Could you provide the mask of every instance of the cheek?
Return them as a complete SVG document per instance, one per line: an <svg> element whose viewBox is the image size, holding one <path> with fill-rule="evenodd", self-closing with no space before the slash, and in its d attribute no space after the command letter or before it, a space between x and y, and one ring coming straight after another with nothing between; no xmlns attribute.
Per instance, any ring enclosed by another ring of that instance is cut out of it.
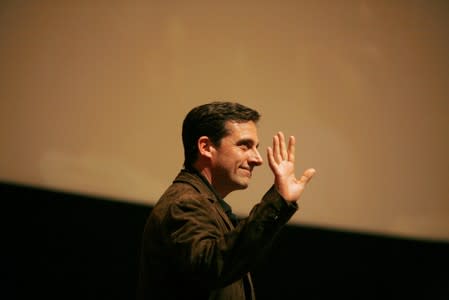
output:
<svg viewBox="0 0 449 300"><path fill-rule="evenodd" d="M228 151L223 151L217 155L217 160L222 166L226 166L228 168L237 167L241 165L244 161L248 159L248 157L247 152L243 151L240 149L228 149Z"/></svg>
<svg viewBox="0 0 449 300"><path fill-rule="evenodd" d="M231 158L234 162L234 163L238 164L248 159L248 156L246 152L242 151L236 151L232 153Z"/></svg>

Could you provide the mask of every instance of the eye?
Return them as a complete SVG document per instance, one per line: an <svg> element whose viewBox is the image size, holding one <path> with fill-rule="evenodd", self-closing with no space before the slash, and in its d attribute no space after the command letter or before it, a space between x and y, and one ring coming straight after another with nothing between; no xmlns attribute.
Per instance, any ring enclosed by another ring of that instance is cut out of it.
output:
<svg viewBox="0 0 449 300"><path fill-rule="evenodd" d="M254 141L250 139L243 139L236 143L236 145L243 151L248 151L254 147L255 145Z"/></svg>
<svg viewBox="0 0 449 300"><path fill-rule="evenodd" d="M250 143L249 143L245 141L240 141L242 142L237 143L237 145L241 150L246 151L251 148L251 147Z"/></svg>

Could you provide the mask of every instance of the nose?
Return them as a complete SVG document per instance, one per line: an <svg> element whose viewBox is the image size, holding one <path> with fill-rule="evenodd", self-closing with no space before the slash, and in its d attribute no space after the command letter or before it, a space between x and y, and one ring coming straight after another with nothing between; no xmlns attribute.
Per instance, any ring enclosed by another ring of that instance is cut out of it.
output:
<svg viewBox="0 0 449 300"><path fill-rule="evenodd" d="M250 162L254 165L258 166L262 165L263 161L262 157L257 149L258 148L254 148L250 157Z"/></svg>

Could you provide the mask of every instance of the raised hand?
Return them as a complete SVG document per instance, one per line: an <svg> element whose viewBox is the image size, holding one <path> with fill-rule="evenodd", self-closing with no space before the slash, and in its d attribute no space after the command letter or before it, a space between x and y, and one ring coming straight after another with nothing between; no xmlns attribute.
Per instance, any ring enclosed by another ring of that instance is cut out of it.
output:
<svg viewBox="0 0 449 300"><path fill-rule="evenodd" d="M301 177L297 180L295 173L295 145L296 141L294 136L290 136L287 149L284 135L282 132L278 132L273 138L273 146L267 148L267 154L269 165L274 175L274 183L276 188L280 194L286 201L293 202L298 201L307 184L312 178L316 171L312 168L305 170Z"/></svg>

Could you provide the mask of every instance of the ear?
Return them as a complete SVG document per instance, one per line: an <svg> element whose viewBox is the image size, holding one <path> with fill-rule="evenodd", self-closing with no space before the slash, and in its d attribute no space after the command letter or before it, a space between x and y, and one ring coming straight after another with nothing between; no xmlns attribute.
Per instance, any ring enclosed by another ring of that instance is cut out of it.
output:
<svg viewBox="0 0 449 300"><path fill-rule="evenodd" d="M214 149L213 143L211 141L208 136L201 136L198 140L198 147L199 153L202 157L203 156L210 158L212 157L212 152Z"/></svg>

